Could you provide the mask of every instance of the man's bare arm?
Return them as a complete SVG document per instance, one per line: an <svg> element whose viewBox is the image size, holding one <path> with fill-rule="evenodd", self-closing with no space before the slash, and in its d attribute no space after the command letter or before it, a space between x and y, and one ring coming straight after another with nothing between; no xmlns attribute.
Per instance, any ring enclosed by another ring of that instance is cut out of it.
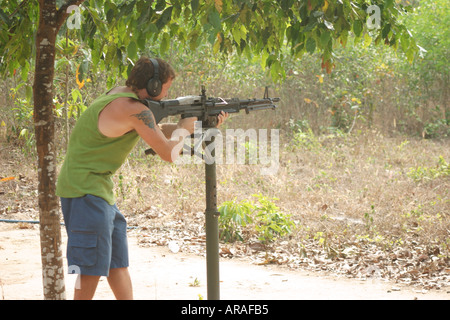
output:
<svg viewBox="0 0 450 320"><path fill-rule="evenodd" d="M142 112L135 114L130 115L140 120L148 127L151 129L155 129L155 121L152 112L149 110L143 110Z"/></svg>
<svg viewBox="0 0 450 320"><path fill-rule="evenodd" d="M184 138L189 135L191 131L193 132L195 118L190 118L182 119L178 124L173 126L169 124L166 129L166 133L162 131L159 125L157 125L152 112L142 105L142 106L137 105L135 110L130 113L129 118L131 121L131 126L158 155L165 161L173 162L178 157L183 144ZM176 129L183 129L177 131L178 135L172 136ZM147 109L142 109L143 107Z"/></svg>

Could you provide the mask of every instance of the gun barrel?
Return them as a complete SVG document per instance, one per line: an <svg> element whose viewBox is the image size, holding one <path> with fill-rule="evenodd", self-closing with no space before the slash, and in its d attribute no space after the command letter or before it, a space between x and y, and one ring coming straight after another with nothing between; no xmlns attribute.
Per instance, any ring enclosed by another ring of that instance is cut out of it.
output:
<svg viewBox="0 0 450 320"><path fill-rule="evenodd" d="M274 109L278 107L272 102L279 101L279 98L267 98L265 99L244 99L246 100L234 99L222 100L219 102L213 101L209 101L206 103L207 111L208 115L212 115L211 116L220 114L222 112L233 113L237 113L244 109L248 113L255 110Z"/></svg>

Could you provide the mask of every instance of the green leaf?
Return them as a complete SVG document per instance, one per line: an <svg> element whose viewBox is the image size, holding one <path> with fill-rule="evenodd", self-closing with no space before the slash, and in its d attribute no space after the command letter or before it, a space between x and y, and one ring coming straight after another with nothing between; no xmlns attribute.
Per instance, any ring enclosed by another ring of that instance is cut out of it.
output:
<svg viewBox="0 0 450 320"><path fill-rule="evenodd" d="M108 24L111 24L116 14L116 13L113 9L109 9L106 14L106 20Z"/></svg>
<svg viewBox="0 0 450 320"><path fill-rule="evenodd" d="M363 29L363 25L362 21L359 20L355 20L353 24L353 31L356 37L360 37Z"/></svg>
<svg viewBox="0 0 450 320"><path fill-rule="evenodd" d="M240 43L241 38L242 40L241 31L238 25L235 25L233 29L232 28L232 32L233 38L236 43Z"/></svg>
<svg viewBox="0 0 450 320"><path fill-rule="evenodd" d="M135 42L136 41L131 41L127 48L127 53L129 58L133 60L138 58L137 53L137 46Z"/></svg>
<svg viewBox="0 0 450 320"><path fill-rule="evenodd" d="M372 39L367 32L366 34L365 32L364 37L364 47L366 48L371 44L372 40Z"/></svg>
<svg viewBox="0 0 450 320"><path fill-rule="evenodd" d="M171 19L173 8L173 6L171 6L164 10L160 17L156 23L157 28L160 30L168 23Z"/></svg>
<svg viewBox="0 0 450 320"><path fill-rule="evenodd" d="M406 54L407 58L410 63L414 60L415 52L416 52L415 48L411 47L406 51Z"/></svg>
<svg viewBox="0 0 450 320"><path fill-rule="evenodd" d="M29 66L29 64L26 60L25 63L22 67L21 71L21 75L22 81L26 82L28 78Z"/></svg>
<svg viewBox="0 0 450 320"><path fill-rule="evenodd" d="M291 6L292 6L293 2L292 0L282 0L281 3L281 7L283 10L284 11L288 11Z"/></svg>
<svg viewBox="0 0 450 320"><path fill-rule="evenodd" d="M386 10L387 9L392 8L394 4L394 0L385 0L384 2Z"/></svg>
<svg viewBox="0 0 450 320"><path fill-rule="evenodd" d="M84 59L80 65L80 66L79 70L81 79L80 80L84 79L89 69L89 61Z"/></svg>
<svg viewBox="0 0 450 320"><path fill-rule="evenodd" d="M285 72L281 64L278 60L277 60L273 62L270 67L270 72L271 76L275 83L276 82L282 80L285 76Z"/></svg>
<svg viewBox="0 0 450 320"><path fill-rule="evenodd" d="M121 19L124 16L129 16L133 11L134 7L136 3L136 0L126 3L125 2L120 6L120 10L119 15L117 19Z"/></svg>
<svg viewBox="0 0 450 320"><path fill-rule="evenodd" d="M166 1L164 0L158 0L156 4L155 9L157 11L162 11L166 6Z"/></svg>
<svg viewBox="0 0 450 320"><path fill-rule="evenodd" d="M219 52L221 45L221 41L218 39L217 39L214 44L213 46L213 50L214 54L217 54Z"/></svg>
<svg viewBox="0 0 450 320"><path fill-rule="evenodd" d="M32 86L27 85L26 88L26 100L30 103L32 99L33 93L33 91Z"/></svg>
<svg viewBox="0 0 450 320"><path fill-rule="evenodd" d="M260 62L262 70L263 69L265 69L267 65L267 61L270 55L266 50L262 50L264 51L262 52Z"/></svg>
<svg viewBox="0 0 450 320"><path fill-rule="evenodd" d="M331 33L327 31L324 31L320 36L320 43L322 48L325 48L330 40L331 38Z"/></svg>
<svg viewBox="0 0 450 320"><path fill-rule="evenodd" d="M221 29L221 22L219 13L215 10L215 9L211 11L211 12L208 16L208 22L216 29Z"/></svg>
<svg viewBox="0 0 450 320"><path fill-rule="evenodd" d="M19 136L22 137L26 137L28 134L28 129L24 128L26 129L22 129Z"/></svg>
<svg viewBox="0 0 450 320"><path fill-rule="evenodd" d="M307 39L306 44L306 50L311 54L313 54L315 50L316 46L316 40L312 37L311 36Z"/></svg>
<svg viewBox="0 0 450 320"><path fill-rule="evenodd" d="M386 24L382 30L382 37L383 39L387 37L391 29L391 25L389 24L390 23Z"/></svg>
<svg viewBox="0 0 450 320"><path fill-rule="evenodd" d="M100 56L101 54L100 52L96 50L92 50L91 53L91 57L93 66L97 66L100 60Z"/></svg>
<svg viewBox="0 0 450 320"><path fill-rule="evenodd" d="M82 96L81 92L77 89L73 89L71 93L72 99L72 100L75 104L77 101L78 100L82 101Z"/></svg>
<svg viewBox="0 0 450 320"><path fill-rule="evenodd" d="M164 33L162 39L161 38L160 48L160 52L162 55L168 51L170 43L170 35L168 33Z"/></svg>
<svg viewBox="0 0 450 320"><path fill-rule="evenodd" d="M410 42L409 35L405 32L404 32L401 37L401 47L404 52L407 51L410 44Z"/></svg>
<svg viewBox="0 0 450 320"><path fill-rule="evenodd" d="M192 13L193 15L197 13L199 6L199 0L193 0L191 1L191 5Z"/></svg>

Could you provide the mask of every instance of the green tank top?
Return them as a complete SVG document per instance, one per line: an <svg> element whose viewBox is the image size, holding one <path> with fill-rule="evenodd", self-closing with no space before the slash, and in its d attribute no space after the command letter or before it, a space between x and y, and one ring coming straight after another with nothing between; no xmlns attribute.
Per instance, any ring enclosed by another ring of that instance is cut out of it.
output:
<svg viewBox="0 0 450 320"><path fill-rule="evenodd" d="M114 186L112 179L114 174L122 165L131 151L139 140L139 136L134 130L122 136L115 138L105 137L98 129L98 117L103 108L115 99L121 97L137 98L136 94L128 93L116 93L118 94L103 95L96 99L79 118L71 134L67 151L64 162L61 168L56 187L56 194L60 197L70 198L81 197L87 194L97 196L102 198L112 205L115 203L115 199L113 190Z"/></svg>

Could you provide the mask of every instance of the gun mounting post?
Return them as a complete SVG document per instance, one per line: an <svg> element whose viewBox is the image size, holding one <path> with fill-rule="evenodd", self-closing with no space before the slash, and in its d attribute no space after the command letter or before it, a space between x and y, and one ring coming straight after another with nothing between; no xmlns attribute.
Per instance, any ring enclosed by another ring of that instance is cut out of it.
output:
<svg viewBox="0 0 450 320"><path fill-rule="evenodd" d="M268 91L269 87L267 86L266 85L263 99L269 99L269 92Z"/></svg>
<svg viewBox="0 0 450 320"><path fill-rule="evenodd" d="M205 160L205 202L206 200L205 217L206 245L206 258L207 280L207 300L220 300L220 284L219 261L219 234L218 219L220 215L217 208L217 188L216 165L215 160L209 165ZM197 119L202 121L202 130L215 127L217 122L216 116L208 116L208 110L215 106L213 102L212 107L206 104L207 99L205 86L201 85L201 104L204 111L204 119ZM214 136L208 141L206 141L206 147L214 143ZM215 149L213 147L211 155L214 157Z"/></svg>

